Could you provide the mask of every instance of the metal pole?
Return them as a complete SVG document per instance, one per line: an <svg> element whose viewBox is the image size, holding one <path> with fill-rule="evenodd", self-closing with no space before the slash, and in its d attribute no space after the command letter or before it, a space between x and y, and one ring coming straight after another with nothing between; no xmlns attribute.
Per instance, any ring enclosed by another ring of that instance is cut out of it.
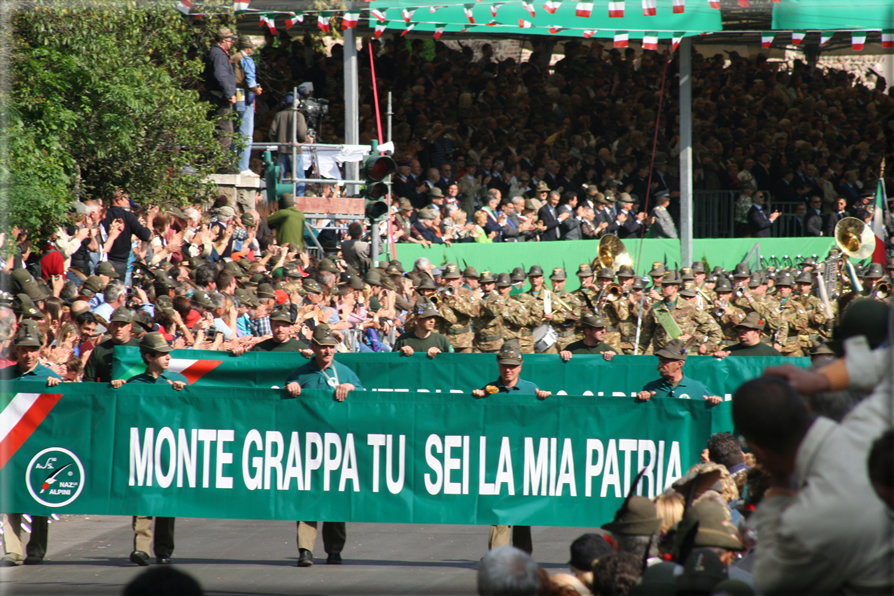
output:
<svg viewBox="0 0 894 596"><path fill-rule="evenodd" d="M680 216L681 262L688 267L693 261L693 202L692 145L691 64L691 37L683 37L678 50L680 55L680 87L679 92L680 114L680 173L681 205Z"/></svg>
<svg viewBox="0 0 894 596"><path fill-rule="evenodd" d="M392 114L393 116L392 107L392 93L393 92L389 91L387 97L387 110L386 114L387 118L387 133L386 142L392 142Z"/></svg>
<svg viewBox="0 0 894 596"><path fill-rule="evenodd" d="M290 135L292 146L291 166L292 192L294 198L297 194L297 181L298 175L296 167L297 163L297 154L298 150L297 143L297 126L298 104L298 91L297 86L293 88L293 101L291 109L291 135Z"/></svg>
<svg viewBox="0 0 894 596"><path fill-rule="evenodd" d="M379 266L379 257L381 250L380 244L379 225L378 221L373 221L371 225L371 238L370 249L374 268Z"/></svg>
<svg viewBox="0 0 894 596"><path fill-rule="evenodd" d="M359 117L358 68L356 42L356 28L348 28L343 32L344 36L343 52L345 115L345 143L350 144L359 144ZM346 179L359 179L359 163L349 161L346 165ZM345 189L346 196L356 196L358 192L357 185L348 185ZM355 2L346 2L346 11L355 9Z"/></svg>
<svg viewBox="0 0 894 596"><path fill-rule="evenodd" d="M886 81L886 86L889 88L894 86L894 54L888 54L883 57L883 68L882 73ZM887 94L887 88L883 91Z"/></svg>

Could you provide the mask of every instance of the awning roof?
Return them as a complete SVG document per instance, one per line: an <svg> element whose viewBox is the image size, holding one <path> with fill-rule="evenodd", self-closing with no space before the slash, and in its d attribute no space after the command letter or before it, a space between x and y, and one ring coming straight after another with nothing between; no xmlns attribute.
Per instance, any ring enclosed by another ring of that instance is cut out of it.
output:
<svg viewBox="0 0 894 596"><path fill-rule="evenodd" d="M894 2L887 0L786 0L773 5L773 13L772 26L773 30L816 31L869 30L894 28Z"/></svg>

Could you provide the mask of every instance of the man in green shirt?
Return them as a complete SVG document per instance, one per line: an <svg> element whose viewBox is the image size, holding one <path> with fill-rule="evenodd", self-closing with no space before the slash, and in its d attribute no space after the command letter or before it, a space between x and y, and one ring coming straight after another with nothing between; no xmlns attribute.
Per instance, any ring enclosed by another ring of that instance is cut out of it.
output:
<svg viewBox="0 0 894 596"><path fill-rule="evenodd" d="M506 393L514 395L534 395L541 400L545 399L552 394L548 391L540 390L534 383L521 379L520 374L523 362L523 354L520 345L516 339L511 339L503 343L501 348L497 355L497 360L499 367L499 378L480 389L473 390L472 395L477 398L484 398L496 393ZM489 550L497 547L509 545L511 540L512 545L530 554L533 550L533 546L530 526L493 525L490 530L488 545Z"/></svg>
<svg viewBox="0 0 894 596"><path fill-rule="evenodd" d="M21 380L45 381L48 387L58 386L63 380L54 371L39 363L39 355L42 344L36 321L29 319L23 319L16 334L13 346L13 354L17 363L0 370L0 380L6 381ZM22 542L21 538L23 514L6 514L3 526L3 556L0 560L0 567L15 566L22 564ZM43 516L32 516L30 537L24 564L29 565L41 564L46 553L48 540L48 518Z"/></svg>
<svg viewBox="0 0 894 596"><path fill-rule="evenodd" d="M713 354L716 358L720 359L730 356L784 356L778 350L760 341L765 322L763 318L756 312L750 312L736 327L740 343L728 347L725 351L718 351Z"/></svg>
<svg viewBox="0 0 894 596"><path fill-rule="evenodd" d="M364 390L355 372L346 366L334 361L335 347L338 343L328 325L318 325L314 331L311 345L314 355L313 359L293 372L286 381L286 388L291 396L299 396L303 389L334 389L336 401L344 401L350 390ZM344 522L325 522L322 529L324 550L328 553L327 564L342 564L342 559L340 554L346 541L346 526ZM299 555L297 566L308 567L313 565L313 547L316 539L318 521L298 521L297 537Z"/></svg>
<svg viewBox="0 0 894 596"><path fill-rule="evenodd" d="M304 234L305 228L305 218L303 212L297 209L293 193L283 193L279 201L280 209L266 218L269 228L276 230L277 244L282 245L288 243L299 247L302 252L305 248Z"/></svg>
<svg viewBox="0 0 894 596"><path fill-rule="evenodd" d="M594 315L590 315L581 320L584 332L584 339L573 343L569 345L559 353L561 359L566 362L570 360L573 354L602 354L605 361L609 361L617 354L611 346L604 342L606 334L606 321L601 317Z"/></svg>
<svg viewBox="0 0 894 596"><path fill-rule="evenodd" d="M654 397L674 397L685 399L702 397L714 406L722 401L721 397L712 394L705 385L684 375L682 370L689 353L689 349L681 339L670 340L662 349L656 352L659 362L657 369L661 375L660 379L647 383L637 395L638 401L647 401Z"/></svg>
<svg viewBox="0 0 894 596"><path fill-rule="evenodd" d="M139 344L141 356L147 367L146 371L127 380L127 384L154 384L171 385L175 391L181 391L188 385L188 381L183 374L168 371L171 359L170 353L173 349L159 332L151 332L145 334ZM141 566L150 565L149 548L153 543L152 516L134 516L132 522L134 534L134 549L130 556L131 561ZM157 564L170 564L174 546L174 531L175 517L155 517L154 548Z"/></svg>
<svg viewBox="0 0 894 596"><path fill-rule="evenodd" d="M132 336L132 330L133 314L125 307L118 307L112 314L108 328L110 338L96 346L87 361L84 368L84 382L110 382L114 346L139 346L139 341Z"/></svg>
<svg viewBox="0 0 894 596"><path fill-rule="evenodd" d="M253 346L250 351L279 352L298 352L309 358L312 353L308 344L291 336L293 327L289 306L285 304L275 307L270 316L270 322L273 336L268 339Z"/></svg>
<svg viewBox="0 0 894 596"><path fill-rule="evenodd" d="M398 352L405 356L410 356L416 352L425 352L429 358L433 359L438 353L454 351L447 337L433 331L440 314L433 304L427 300L424 302L420 302L416 309L415 326L414 331L405 333L397 339L393 351Z"/></svg>

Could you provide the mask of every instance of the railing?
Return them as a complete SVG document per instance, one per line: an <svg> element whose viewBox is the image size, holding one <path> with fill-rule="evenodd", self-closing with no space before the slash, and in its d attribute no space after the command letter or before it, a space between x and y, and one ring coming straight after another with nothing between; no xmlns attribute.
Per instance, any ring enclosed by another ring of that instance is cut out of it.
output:
<svg viewBox="0 0 894 596"><path fill-rule="evenodd" d="M734 238L735 225L736 203L739 193L732 191L715 191L695 190L693 194L693 238Z"/></svg>

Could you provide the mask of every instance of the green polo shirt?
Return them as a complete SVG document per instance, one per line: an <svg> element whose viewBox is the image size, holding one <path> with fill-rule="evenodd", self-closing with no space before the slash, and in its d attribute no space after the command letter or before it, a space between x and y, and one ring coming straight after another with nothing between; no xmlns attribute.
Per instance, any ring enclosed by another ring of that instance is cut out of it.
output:
<svg viewBox="0 0 894 596"><path fill-rule="evenodd" d="M451 346L446 337L438 333L433 332L427 337L423 339L419 338L414 332L408 332L400 336L395 343L393 351L398 353L403 346L410 346L416 353L420 352L424 353L433 347L438 348L441 352L446 353L451 351Z"/></svg>
<svg viewBox="0 0 894 596"><path fill-rule="evenodd" d="M18 364L16 364L0 369L0 379L5 380L40 380L45 381L50 378L56 378L62 380L60 376L50 368L38 363L34 369L26 373L22 372Z"/></svg>
<svg viewBox="0 0 894 596"><path fill-rule="evenodd" d="M616 351L612 347L604 342L600 342L595 346L590 346L586 345L585 340L580 340L567 346L563 351L568 351L574 354L602 354L611 351Z"/></svg>
<svg viewBox="0 0 894 596"><path fill-rule="evenodd" d="M147 371L132 377L125 382L129 383L150 384L167 384L180 381L189 385L188 379L182 374L170 371L166 371L162 373L156 378L151 375Z"/></svg>
<svg viewBox="0 0 894 596"><path fill-rule="evenodd" d="M745 346L740 343L729 347L724 351L729 351L731 356L759 356L763 357L768 356L783 356L780 352L771 346L763 343L759 343L754 346Z"/></svg>
<svg viewBox="0 0 894 596"><path fill-rule="evenodd" d="M270 338L255 345L248 351L259 352L257 351L270 352L299 352L302 350L310 349L310 345L305 342L292 338L285 342L277 342L274 338Z"/></svg>
<svg viewBox="0 0 894 596"><path fill-rule="evenodd" d="M334 360L325 371L320 369L314 359L298 368L287 379L285 383L298 382L302 389L335 389L335 386L330 385L330 379L337 379L337 384L351 383L358 390L364 390L359 378L350 368Z"/></svg>
<svg viewBox="0 0 894 596"><path fill-rule="evenodd" d="M537 386L533 383L519 378L515 386L509 388L504 385L502 381L498 378L498 379L481 388L486 394L486 386L491 385L496 387L499 389L499 393L505 393L523 395L536 395Z"/></svg>
<svg viewBox="0 0 894 596"><path fill-rule="evenodd" d="M668 381L663 378L650 382L643 387L643 391L655 391L655 398L673 397L687 399L701 399L705 396L716 395L703 384L684 375L680 382L675 387Z"/></svg>

